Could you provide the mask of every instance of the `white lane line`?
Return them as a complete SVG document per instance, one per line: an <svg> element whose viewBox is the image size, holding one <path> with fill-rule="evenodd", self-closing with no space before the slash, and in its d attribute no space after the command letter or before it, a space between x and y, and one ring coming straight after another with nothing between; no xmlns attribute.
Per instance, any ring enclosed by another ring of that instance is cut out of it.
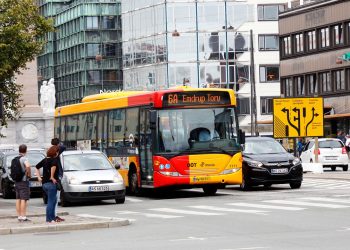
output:
<svg viewBox="0 0 350 250"><path fill-rule="evenodd" d="M185 216L173 215L157 214L146 213L143 213L139 215L144 215L149 218L158 218L165 219L180 218L184 217Z"/></svg>
<svg viewBox="0 0 350 250"><path fill-rule="evenodd" d="M128 211L124 210L126 211L116 211L114 212L118 214L119 215L123 215L134 214L138 214L141 212L132 211Z"/></svg>
<svg viewBox="0 0 350 250"><path fill-rule="evenodd" d="M272 205L258 204L254 204L246 203L240 202L242 203L228 203L227 205L237 206L250 207L255 208L272 209L282 210L295 211L305 210L307 208L295 207L277 206Z"/></svg>
<svg viewBox="0 0 350 250"><path fill-rule="evenodd" d="M77 214L78 217L89 218L107 219L108 220L124 220L128 218L123 218L111 217L99 216L88 214ZM135 221L135 219L127 219L130 221Z"/></svg>
<svg viewBox="0 0 350 250"><path fill-rule="evenodd" d="M315 203L300 201L281 200L266 200L262 202L265 202L270 203L285 204L301 206L321 207L330 208L347 208L350 206L339 205L331 204L319 203Z"/></svg>
<svg viewBox="0 0 350 250"><path fill-rule="evenodd" d="M303 198L299 198L305 200L320 201L331 202L337 203L341 203L350 204L350 200L346 199L348 200L338 199L331 198L319 197L301 197Z"/></svg>
<svg viewBox="0 0 350 250"><path fill-rule="evenodd" d="M155 209L150 209L148 210L163 212L172 213L181 214L198 215L212 216L221 215L226 215L222 213L214 213L204 212L189 210L176 209L168 208L153 208Z"/></svg>
<svg viewBox="0 0 350 250"><path fill-rule="evenodd" d="M177 241L185 241L194 240L198 240L202 241L207 239L208 238L197 237L192 237L192 236L185 238L181 239L177 239L169 240L174 242Z"/></svg>
<svg viewBox="0 0 350 250"><path fill-rule="evenodd" d="M215 211L226 212L235 212L248 213L259 214L263 214L267 212L268 211L256 210L247 210L239 209L225 208L212 206L200 205L198 206L189 206L189 207L198 209L202 209Z"/></svg>
<svg viewBox="0 0 350 250"><path fill-rule="evenodd" d="M136 203L137 202L143 202L143 200L139 199L126 197L125 199L127 200L125 201L134 202Z"/></svg>
<svg viewBox="0 0 350 250"><path fill-rule="evenodd" d="M250 250L263 249L267 249L267 247L242 247L244 248L240 248L226 249L218 249L221 250Z"/></svg>

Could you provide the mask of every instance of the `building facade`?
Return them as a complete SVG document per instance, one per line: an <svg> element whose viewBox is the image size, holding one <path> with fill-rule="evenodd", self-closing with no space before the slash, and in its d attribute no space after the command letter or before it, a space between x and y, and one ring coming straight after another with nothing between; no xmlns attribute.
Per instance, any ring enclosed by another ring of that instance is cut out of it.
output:
<svg viewBox="0 0 350 250"><path fill-rule="evenodd" d="M281 51L281 95L285 97L311 97L318 96L324 98L325 121L325 136L335 136L338 130L342 130L349 134L350 124L349 120L350 114L350 19L348 14L350 10L350 1L339 0L337 1L319 1L286 11L280 15L279 28Z"/></svg>
<svg viewBox="0 0 350 250"><path fill-rule="evenodd" d="M241 125L249 133L251 126L251 83L255 83L256 89L256 111L258 120L272 119L272 97L280 95L279 70L278 16L279 11L284 9L286 1L256 0L199 1L195 0L182 1L176 0L150 0L146 1L128 0L122 0L123 43L123 61L124 89L145 90L153 90L164 89L186 84L195 87L206 87L210 86L235 89L239 99L239 106ZM258 127L264 133L272 134L272 125Z"/></svg>
<svg viewBox="0 0 350 250"><path fill-rule="evenodd" d="M47 43L42 54L37 58L38 64L38 86L39 88L43 80L47 80L51 78L55 79L57 106L65 105L79 102L84 96L110 90L122 90L122 64L121 41L121 1L113 0L39 0L39 5L41 14L54 20L55 32L49 33L46 38Z"/></svg>

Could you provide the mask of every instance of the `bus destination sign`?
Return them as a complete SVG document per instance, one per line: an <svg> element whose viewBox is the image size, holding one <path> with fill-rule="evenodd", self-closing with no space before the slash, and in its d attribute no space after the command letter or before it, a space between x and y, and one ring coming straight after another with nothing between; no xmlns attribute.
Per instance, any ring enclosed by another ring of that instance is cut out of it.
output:
<svg viewBox="0 0 350 250"><path fill-rule="evenodd" d="M187 106L218 105L224 105L231 104L230 96L228 92L214 91L205 91L201 92L190 92L168 93L165 94L163 100L163 106L166 107Z"/></svg>

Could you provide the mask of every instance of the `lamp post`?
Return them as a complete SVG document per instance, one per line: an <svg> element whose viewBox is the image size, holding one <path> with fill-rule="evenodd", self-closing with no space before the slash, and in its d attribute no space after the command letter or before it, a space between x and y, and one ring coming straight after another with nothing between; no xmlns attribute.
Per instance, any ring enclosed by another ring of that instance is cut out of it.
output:
<svg viewBox="0 0 350 250"><path fill-rule="evenodd" d="M250 30L250 71L251 89L251 135L253 135L253 132L255 136L257 136L259 132L258 133L257 120L256 99L256 95L255 76L254 57L254 49L253 36L253 32L254 31Z"/></svg>

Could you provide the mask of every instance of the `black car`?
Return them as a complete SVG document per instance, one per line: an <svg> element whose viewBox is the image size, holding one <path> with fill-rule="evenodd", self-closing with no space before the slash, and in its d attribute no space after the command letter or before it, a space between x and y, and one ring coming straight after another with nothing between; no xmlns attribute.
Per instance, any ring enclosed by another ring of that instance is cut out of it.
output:
<svg viewBox="0 0 350 250"><path fill-rule="evenodd" d="M11 162L13 158L19 155L18 151L10 151L0 152L0 191L3 195L3 198L7 199L15 197L14 182L10 176L10 170ZM31 192L35 192L42 193L42 188L40 183L35 175L35 168L36 164L42 160L45 156L45 150L31 150L27 151L26 157L27 157L31 167L31 172L32 178L28 181L30 181L30 186Z"/></svg>
<svg viewBox="0 0 350 250"><path fill-rule="evenodd" d="M264 185L265 187L269 187L273 184L284 184L289 183L292 189L297 189L301 187L303 176L303 169L300 160L287 152L281 144L272 138L266 137L247 137L246 140L243 153L243 178L241 186L241 190L247 190L253 186Z"/></svg>

